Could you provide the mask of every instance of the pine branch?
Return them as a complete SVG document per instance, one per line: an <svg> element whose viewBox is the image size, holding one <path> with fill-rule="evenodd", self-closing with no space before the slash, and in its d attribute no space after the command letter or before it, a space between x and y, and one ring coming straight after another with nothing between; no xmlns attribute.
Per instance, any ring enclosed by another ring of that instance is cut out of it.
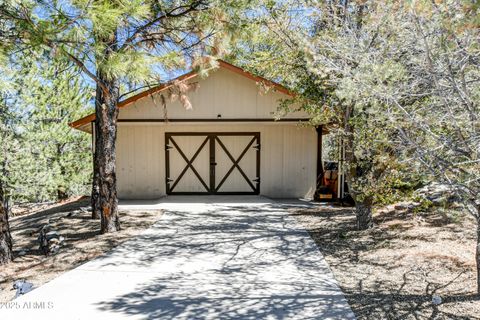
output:
<svg viewBox="0 0 480 320"><path fill-rule="evenodd" d="M105 94L108 94L109 91L107 87L95 74L90 71L80 59L76 57L72 54L61 48L62 52L67 56L67 58L74 63L88 76L100 87ZM50 44L49 47L53 49L56 49L56 47Z"/></svg>
<svg viewBox="0 0 480 320"><path fill-rule="evenodd" d="M167 18L177 18L188 14L195 11L200 11L199 6L207 4L203 0L199 0L187 6L185 5L177 7L164 14L159 16L156 18L137 28L130 37L127 38L124 43L120 48L120 51L133 44L133 42L136 38L139 35L163 20ZM185 8L182 12L174 13L180 9L184 9Z"/></svg>
<svg viewBox="0 0 480 320"><path fill-rule="evenodd" d="M82 61L77 57L62 48L57 46L57 43L61 43L63 41L51 40L53 39L44 38L43 43L45 45L51 49L54 50L60 49L65 56L72 62L76 65L90 78L99 85L99 86L105 93L109 92L107 87L94 73L90 71ZM10 17L27 24L31 27L34 32L39 32L37 26L33 20L29 17L27 8L21 6L20 11L24 14L20 15L16 15L12 12L8 10L1 10L1 15Z"/></svg>

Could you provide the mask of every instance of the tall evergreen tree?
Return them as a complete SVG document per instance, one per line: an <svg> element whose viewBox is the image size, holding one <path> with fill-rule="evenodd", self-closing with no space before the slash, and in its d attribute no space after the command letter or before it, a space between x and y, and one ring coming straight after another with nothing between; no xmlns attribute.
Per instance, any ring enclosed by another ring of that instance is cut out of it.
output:
<svg viewBox="0 0 480 320"><path fill-rule="evenodd" d="M90 178L91 159L90 143L89 138L67 127L70 121L88 112L86 93L75 74L79 72L63 63L48 63L34 52L28 54L14 55L10 61L4 60L1 66L3 71L1 79L2 83L0 101L0 198L1 202L0 219L0 261L7 262L12 259L12 240L9 230L8 217L11 206L16 202L34 202L57 199L69 195L84 194Z"/></svg>
<svg viewBox="0 0 480 320"><path fill-rule="evenodd" d="M83 116L91 110L88 106L88 91L78 75L78 69L62 62L45 60L40 54L31 53L17 58L14 79L17 98L16 109L22 116L22 142L25 147L25 157L19 160L22 164L23 178L19 181L15 196L19 201L21 196L25 201L38 201L55 199L62 200L72 195L85 194L88 184L91 180L91 154L89 137L69 127L68 123Z"/></svg>
<svg viewBox="0 0 480 320"><path fill-rule="evenodd" d="M9 198L10 172L9 167L11 155L16 153L15 134L13 129L17 119L11 109L11 105L8 100L8 92L9 86L8 79L1 75L0 80L0 265L7 263L13 260L12 241L9 224ZM2 64L0 64L0 74L5 74L11 70L6 69L5 57L0 53L0 57Z"/></svg>
<svg viewBox="0 0 480 320"><path fill-rule="evenodd" d="M39 47L48 48L52 54L59 58L63 58L76 66L96 84L95 108L95 144L94 177L92 200L93 213L101 217L101 229L102 233L120 230L116 184L115 143L117 132L118 103L122 95L122 85L127 84L143 86L159 82L159 74L167 69L182 68L196 64L201 56L220 53L226 34L240 29L236 19L238 10L244 8L252 1L195 0L170 1L164 0L140 0L120 1L102 0L38 1L26 0L16 1L6 0L0 7L0 17L9 22L1 34L1 40L14 43L19 47Z"/></svg>
<svg viewBox="0 0 480 320"><path fill-rule="evenodd" d="M1 151L0 158L0 264L4 264L9 262L13 259L12 242L9 225L9 216L8 191L8 178L9 174L8 169L8 156L12 150L10 150L11 144L12 132L10 126L12 120L3 95L0 98L0 153Z"/></svg>
<svg viewBox="0 0 480 320"><path fill-rule="evenodd" d="M0 181L0 265L7 263L13 260L12 244L12 240L10 232L9 223L9 219L8 208L6 205L5 196L5 192L3 184L3 181Z"/></svg>

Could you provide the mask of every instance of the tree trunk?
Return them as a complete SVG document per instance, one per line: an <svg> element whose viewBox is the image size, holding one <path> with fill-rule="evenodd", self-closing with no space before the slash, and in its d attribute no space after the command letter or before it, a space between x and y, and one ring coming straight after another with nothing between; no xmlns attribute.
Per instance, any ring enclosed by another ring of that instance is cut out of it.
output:
<svg viewBox="0 0 480 320"><path fill-rule="evenodd" d="M360 201L355 201L356 212L357 228L359 230L366 230L372 227L373 227L372 211L372 207L370 203L368 201L364 202Z"/></svg>
<svg viewBox="0 0 480 320"><path fill-rule="evenodd" d="M61 144L57 143L56 148L56 159L54 159L58 162L60 169L60 175L62 178L62 183L60 183L57 187L57 201L67 200L68 196L68 195L66 191L66 187L64 184L66 172L65 168L62 164L61 159L60 161L63 151L63 149Z"/></svg>
<svg viewBox="0 0 480 320"><path fill-rule="evenodd" d="M119 88L115 81L102 80L107 89L97 86L96 96L95 145L94 162L94 177L92 195L92 217L101 216L101 233L114 232L120 230L120 224L119 220L116 178L116 145L118 108ZM105 78L100 76L101 80Z"/></svg>
<svg viewBox="0 0 480 320"><path fill-rule="evenodd" d="M98 202L99 197L99 193L98 180L97 182L98 176L97 171L95 164L95 160L94 161L94 166L93 170L94 172L93 176L92 185L91 200L92 204ZM100 219L101 217L100 212L97 210L93 210L93 205L92 207L92 219ZM95 153L93 153L93 157L95 158Z"/></svg>
<svg viewBox="0 0 480 320"><path fill-rule="evenodd" d="M101 223L101 233L115 232L120 230L120 225L118 211L117 184L116 177L116 147L117 127L119 91L119 81L110 75L105 74L101 69L97 69L97 83L95 101L95 112L96 116L94 128L94 162L93 164L94 172L92 184L92 218L100 217ZM97 61L108 61L109 57L118 49L117 44L117 32L113 32L112 34L95 37L95 42L99 47L103 47L102 53L95 57Z"/></svg>
<svg viewBox="0 0 480 320"><path fill-rule="evenodd" d="M92 127L92 150L93 170L92 185L91 198L91 202L94 203L98 202L99 197L98 176L98 171L96 167L95 156L95 127ZM101 217L100 212L97 210L93 210L92 208L92 219L100 219Z"/></svg>
<svg viewBox="0 0 480 320"><path fill-rule="evenodd" d="M354 112L354 107L350 105L346 107L343 121L345 136L340 143L345 143L345 161L347 168L345 174L350 194L355 202L356 211L357 229L360 230L365 230L373 227L372 210L372 199L364 195L359 187L359 177L366 173L359 169L358 163L359 159L355 156L354 125L350 122Z"/></svg>
<svg viewBox="0 0 480 320"><path fill-rule="evenodd" d="M5 198L3 186L0 181L0 265L8 263L12 261L13 259L12 244L12 240L9 227L8 214L8 208L5 202Z"/></svg>
<svg viewBox="0 0 480 320"><path fill-rule="evenodd" d="M61 185L60 184L57 188L57 200L60 201L68 199L68 195L65 191L65 187Z"/></svg>
<svg viewBox="0 0 480 320"><path fill-rule="evenodd" d="M368 198L364 199L365 195L360 194L355 187L354 181L356 177L355 175L356 169L349 169L346 173L347 182L350 194L355 202L355 208L357 227L358 230L366 230L373 227L372 206L372 199Z"/></svg>

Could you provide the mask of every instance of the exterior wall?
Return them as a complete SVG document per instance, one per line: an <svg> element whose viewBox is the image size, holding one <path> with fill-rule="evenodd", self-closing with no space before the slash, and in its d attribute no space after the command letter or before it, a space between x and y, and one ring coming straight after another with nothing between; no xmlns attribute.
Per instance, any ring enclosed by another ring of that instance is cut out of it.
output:
<svg viewBox="0 0 480 320"><path fill-rule="evenodd" d="M189 82L198 82L198 90L186 93L192 105L192 110L186 110L179 101L169 101L167 91L163 92L167 103L166 118L175 119L217 119L220 114L222 119L273 119L278 109L281 99L285 99L290 97L273 89L266 93L262 93L258 85L252 80L229 70L221 69L210 73L208 77L204 79L197 77ZM148 96L120 109L119 119L165 119L165 111L162 106L160 94L156 94L152 97ZM308 118L308 115L303 112L291 112L281 118Z"/></svg>
<svg viewBox="0 0 480 320"><path fill-rule="evenodd" d="M274 198L284 198L312 197L315 189L316 175L316 151L317 136L314 128L304 127L291 123L242 123L232 124L184 123L180 124L168 123L120 123L118 132L117 149L117 167L118 189L119 199L155 199L165 195L165 132L260 132L261 151L260 172L261 181L259 194Z"/></svg>

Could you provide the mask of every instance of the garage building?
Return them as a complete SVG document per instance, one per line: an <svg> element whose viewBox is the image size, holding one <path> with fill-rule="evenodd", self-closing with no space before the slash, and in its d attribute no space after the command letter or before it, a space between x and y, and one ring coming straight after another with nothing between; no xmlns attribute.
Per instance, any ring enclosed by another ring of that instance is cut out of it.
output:
<svg viewBox="0 0 480 320"><path fill-rule="evenodd" d="M219 67L210 71L209 77L203 78L193 72L186 74L167 84L156 87L131 97L119 103L119 112L117 146L117 173L118 193L119 199L154 199L173 194L258 194L274 198L312 198L315 192L317 177L321 171L321 131L306 124L310 117L302 111L291 112L279 117L278 110L282 100L291 98L292 94L280 85L249 73L224 61L219 61ZM188 109L178 100L171 99L172 91L180 81L197 88L187 93L192 108ZM71 124L74 128L91 133L96 115L92 114Z"/></svg>

